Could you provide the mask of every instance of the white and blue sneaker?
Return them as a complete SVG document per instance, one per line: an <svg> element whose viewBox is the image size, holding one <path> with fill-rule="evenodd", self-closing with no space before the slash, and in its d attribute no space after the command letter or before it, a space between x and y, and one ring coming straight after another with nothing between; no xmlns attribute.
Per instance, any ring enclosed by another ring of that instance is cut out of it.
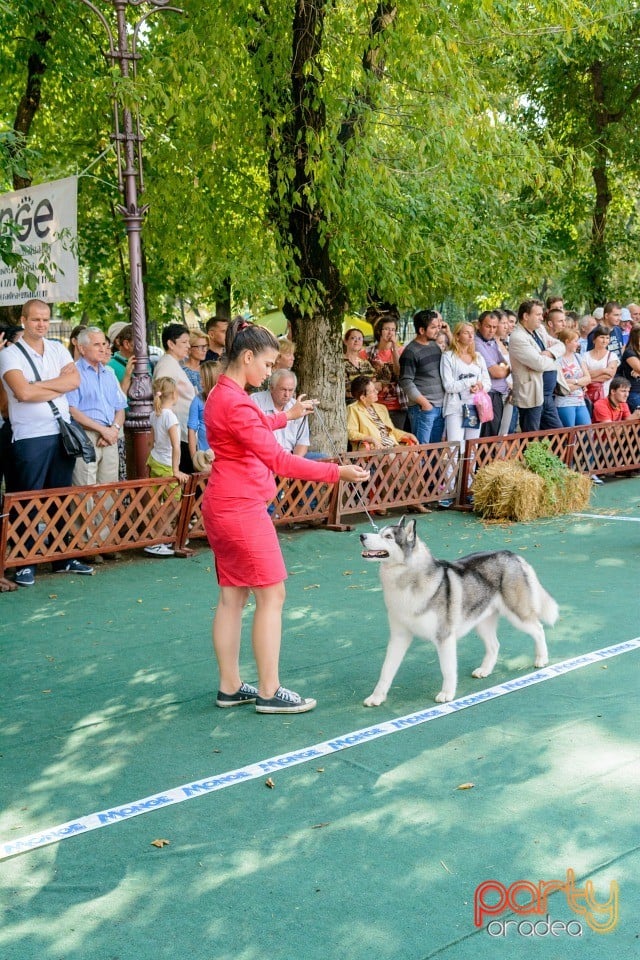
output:
<svg viewBox="0 0 640 960"><path fill-rule="evenodd" d="M93 575L95 571L93 567L83 563L76 559L70 559L72 560L63 561L55 564L53 569L56 574L61 574Z"/></svg>
<svg viewBox="0 0 640 960"><path fill-rule="evenodd" d="M14 579L17 585L27 587L35 585L35 567L31 566L27 566L17 570Z"/></svg>

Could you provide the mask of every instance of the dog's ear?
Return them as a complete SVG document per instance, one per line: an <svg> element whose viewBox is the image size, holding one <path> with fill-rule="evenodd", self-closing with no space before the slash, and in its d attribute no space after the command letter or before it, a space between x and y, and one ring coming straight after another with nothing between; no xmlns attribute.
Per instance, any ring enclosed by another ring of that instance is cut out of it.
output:
<svg viewBox="0 0 640 960"><path fill-rule="evenodd" d="M410 519L406 525L406 541L410 546L414 546L417 538L416 529L416 519ZM405 519L403 516L403 521Z"/></svg>
<svg viewBox="0 0 640 960"><path fill-rule="evenodd" d="M406 517L403 515L398 525L402 529L404 529L406 522Z"/></svg>

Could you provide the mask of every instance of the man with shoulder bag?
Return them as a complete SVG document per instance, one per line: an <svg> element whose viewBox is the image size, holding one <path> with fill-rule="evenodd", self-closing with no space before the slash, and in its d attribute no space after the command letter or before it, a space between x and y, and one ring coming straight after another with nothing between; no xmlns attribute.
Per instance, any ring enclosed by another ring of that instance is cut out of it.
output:
<svg viewBox="0 0 640 960"><path fill-rule="evenodd" d="M78 371L69 353L63 345L47 338L50 320L50 308L43 300L33 299L23 304L21 321L25 331L21 340L0 353L0 374L6 389L13 435L12 452L13 462L12 491L28 491L70 486L75 460L65 453L61 440L59 422L53 407L61 419L69 423L70 417L66 394L78 387L80 380ZM74 559L54 563L54 571L59 573L92 574L94 569ZM35 582L35 567L28 566L16 571L15 581L19 586L32 586Z"/></svg>

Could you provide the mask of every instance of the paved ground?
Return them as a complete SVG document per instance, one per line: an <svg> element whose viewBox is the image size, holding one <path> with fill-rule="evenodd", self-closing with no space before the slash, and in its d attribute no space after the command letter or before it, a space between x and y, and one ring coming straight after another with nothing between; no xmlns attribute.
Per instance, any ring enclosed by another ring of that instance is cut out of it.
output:
<svg viewBox="0 0 640 960"><path fill-rule="evenodd" d="M385 705L374 712L360 705L376 680L387 637L376 568L361 561L357 536L364 523L351 534L299 530L282 536L289 576L282 677L290 686L318 697L318 710L299 717L259 717L249 709L222 711L214 707L215 677L210 646L210 623L216 597L210 552L202 548L192 560L136 558L103 566L94 578L40 577L34 589L0 596L2 615L0 842L9 842L110 809L107 825L3 860L0 876L0 956L5 960L161 960L186 955L195 960L322 958L416 960L477 957L636 958L640 934L638 828L638 653L637 649L446 715L284 769L270 764L222 789L122 820L134 802L204 780L319 744L429 708L439 687L435 651L414 644ZM553 664L637 637L639 630L640 480L618 480L595 490L589 518L566 517L527 525L482 525L474 516L442 512L417 519L420 533L438 555L449 557L505 545L525 553L561 606L561 621L547 635ZM480 642L472 636L461 644L459 699L530 673L531 641L502 625L503 656L491 679L471 680ZM563 881L539 916L521 913L534 888L514 890L514 882ZM609 909L593 910L596 922L615 925L608 935L592 930L582 909L586 881L601 904L618 887ZM496 913L473 925L478 886L496 880L483 899ZM252 680L248 644L245 676ZM578 894L566 882L573 870Z"/></svg>

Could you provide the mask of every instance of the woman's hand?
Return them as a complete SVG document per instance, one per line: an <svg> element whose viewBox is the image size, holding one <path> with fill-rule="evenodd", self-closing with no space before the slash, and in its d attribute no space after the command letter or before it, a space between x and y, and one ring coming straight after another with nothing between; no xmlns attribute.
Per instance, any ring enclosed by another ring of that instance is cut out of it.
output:
<svg viewBox="0 0 640 960"><path fill-rule="evenodd" d="M187 483L189 479L189 475L180 471L176 471L175 476L181 485L183 485Z"/></svg>
<svg viewBox="0 0 640 960"><path fill-rule="evenodd" d="M400 444L407 445L417 445L418 441L416 437L410 435L410 436L403 437L400 441Z"/></svg>
<svg viewBox="0 0 640 960"><path fill-rule="evenodd" d="M339 476L341 480L353 482L367 482L370 478L369 470L362 468L356 464L340 465L339 468Z"/></svg>
<svg viewBox="0 0 640 960"><path fill-rule="evenodd" d="M297 399L294 405L286 412L287 420L293 420L301 418L313 412L315 407L318 403L318 400L314 399L306 399L306 394L301 394Z"/></svg>

